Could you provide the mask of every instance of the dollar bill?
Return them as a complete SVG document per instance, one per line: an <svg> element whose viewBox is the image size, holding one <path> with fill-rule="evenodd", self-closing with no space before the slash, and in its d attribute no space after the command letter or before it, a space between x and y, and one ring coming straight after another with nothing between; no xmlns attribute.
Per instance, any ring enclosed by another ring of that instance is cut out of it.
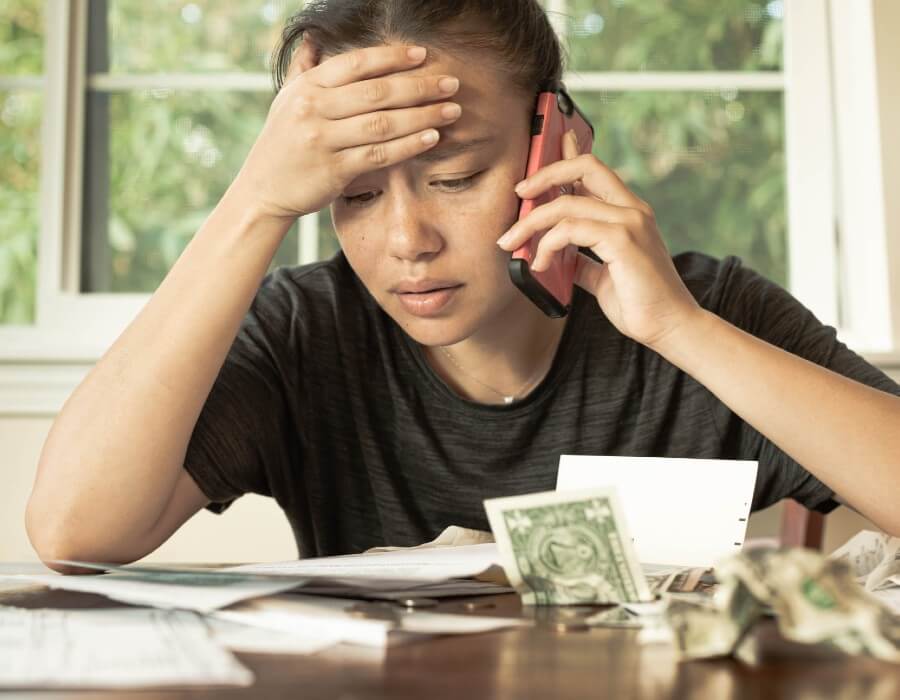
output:
<svg viewBox="0 0 900 700"><path fill-rule="evenodd" d="M639 563L614 489L605 488L576 491L552 491L513 497L486 500L484 504L507 577L522 597L523 603L533 605L602 604L650 600L652 595Z"/></svg>
<svg viewBox="0 0 900 700"><path fill-rule="evenodd" d="M721 657L732 655L755 623L766 609L740 580L733 579L721 583L712 597L687 600L680 598L669 600L664 614L671 629L674 641L683 658L692 659Z"/></svg>
<svg viewBox="0 0 900 700"><path fill-rule="evenodd" d="M780 632L786 639L807 644L826 643L850 654L864 654L895 662L900 661L900 622L856 581L850 566L845 560L828 559L818 552L797 548L793 549L753 549L725 559L715 567L720 588L705 605L678 600L670 603L666 613L681 655L690 659L731 654L742 638L764 611L769 610L775 615Z"/></svg>

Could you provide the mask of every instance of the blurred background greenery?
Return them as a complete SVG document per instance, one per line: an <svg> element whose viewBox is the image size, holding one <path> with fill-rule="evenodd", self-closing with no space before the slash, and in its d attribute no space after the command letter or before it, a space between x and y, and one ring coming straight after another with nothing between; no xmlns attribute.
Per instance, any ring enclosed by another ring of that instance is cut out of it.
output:
<svg viewBox="0 0 900 700"><path fill-rule="evenodd" d="M153 291L232 180L263 123L272 96L270 90L235 90L215 86L223 74L264 73L284 20L300 5L300 0L155 0L94 0L90 36L94 52L89 63L98 72L122 77L150 73L201 73L210 77L207 89L142 88L88 91L88 114L103 118L87 131L86 148L103 155L103 164L89 158L85 174L84 291ZM782 285L787 283L783 102L781 92L710 91L706 92L594 92L573 94L596 127L595 154L620 174L628 186L653 206L671 251L698 250L719 256L734 254ZM572 71L781 71L782 62L782 1L740 0L571 0L565 20ZM39 85L0 91L0 323L31 323L35 317L41 98ZM43 69L43 0L0 0L0 76L41 76ZM319 255L327 258L337 249L328 209L320 212ZM272 265L295 264L299 258L296 226Z"/></svg>

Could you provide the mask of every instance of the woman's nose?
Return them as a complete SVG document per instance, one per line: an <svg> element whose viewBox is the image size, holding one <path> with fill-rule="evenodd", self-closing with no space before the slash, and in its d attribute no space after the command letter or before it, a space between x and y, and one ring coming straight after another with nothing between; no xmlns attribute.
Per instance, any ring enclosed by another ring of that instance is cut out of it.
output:
<svg viewBox="0 0 900 700"><path fill-rule="evenodd" d="M400 206L396 210L388 223L389 229L388 251L390 255L399 259L415 261L425 257L432 257L441 251L444 246L444 241L427 212L420 210L414 211L409 208Z"/></svg>

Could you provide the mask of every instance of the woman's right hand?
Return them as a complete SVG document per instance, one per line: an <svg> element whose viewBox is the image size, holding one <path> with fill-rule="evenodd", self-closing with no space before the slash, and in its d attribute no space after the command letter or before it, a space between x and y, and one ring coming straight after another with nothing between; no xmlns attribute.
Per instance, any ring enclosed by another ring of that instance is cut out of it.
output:
<svg viewBox="0 0 900 700"><path fill-rule="evenodd" d="M403 76L403 72L422 65L424 59L410 58L407 46L380 46L346 52L316 64L316 49L305 39L295 50L283 88L273 101L265 124L232 186L250 206L256 207L262 215L290 219L321 210L337 198L350 182L364 173L404 161L435 146L422 140L425 133L437 134L436 128L450 125L459 119L442 115L447 99L458 90L458 79L450 90L442 90L439 81L452 76Z"/></svg>

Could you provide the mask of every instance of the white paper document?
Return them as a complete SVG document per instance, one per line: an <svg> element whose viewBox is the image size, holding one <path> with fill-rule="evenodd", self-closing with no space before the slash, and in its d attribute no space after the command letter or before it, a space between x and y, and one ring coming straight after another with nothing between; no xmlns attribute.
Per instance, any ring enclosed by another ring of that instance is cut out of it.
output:
<svg viewBox="0 0 900 700"><path fill-rule="evenodd" d="M147 580L121 573L94 575L28 574L3 574L0 578L42 584L52 588L98 594L125 603L163 608L176 608L207 612L247 599L282 592L298 586L293 578L282 581L267 579L257 581L251 580L217 580L199 573L197 580L192 583L190 577L181 572L160 570L160 580ZM179 583L165 582L176 574Z"/></svg>
<svg viewBox="0 0 900 700"><path fill-rule="evenodd" d="M71 688L133 688L180 685L251 685L254 675L213 640L203 619L191 612L142 609L60 610L32 610L0 606L0 688L66 687Z"/></svg>
<svg viewBox="0 0 900 700"><path fill-rule="evenodd" d="M616 488L640 562L687 567L712 567L719 559L742 549L756 480L758 462L752 461L561 455L556 490L573 490L611 486Z"/></svg>
<svg viewBox="0 0 900 700"><path fill-rule="evenodd" d="M243 565L229 568L222 571L303 577L326 577L343 581L354 579L380 579L393 585L400 581L408 585L416 582L427 583L473 577L483 574L497 564L496 547L492 542L472 545L419 548L409 548L360 554L304 559L281 562Z"/></svg>
<svg viewBox="0 0 900 700"><path fill-rule="evenodd" d="M208 616L205 620L215 642L222 647L232 651L259 654L282 654L309 655L323 650L342 642L340 635L330 634L328 630L318 629L313 634L309 630L300 632L279 631L264 627L248 625Z"/></svg>
<svg viewBox="0 0 900 700"><path fill-rule="evenodd" d="M246 565L220 569L189 570L182 568L127 566L81 562L77 564L110 572L98 575L22 574L0 574L0 579L40 584L60 589L99 594L120 602L164 608L187 609L205 613L242 601L306 587L317 592L332 594L379 594L385 598L410 597L441 597L500 593L509 591L504 585L493 542L473 545L432 547ZM460 580L485 574L485 581Z"/></svg>

